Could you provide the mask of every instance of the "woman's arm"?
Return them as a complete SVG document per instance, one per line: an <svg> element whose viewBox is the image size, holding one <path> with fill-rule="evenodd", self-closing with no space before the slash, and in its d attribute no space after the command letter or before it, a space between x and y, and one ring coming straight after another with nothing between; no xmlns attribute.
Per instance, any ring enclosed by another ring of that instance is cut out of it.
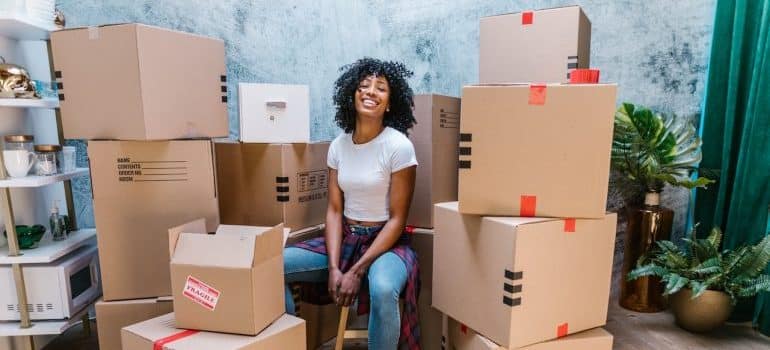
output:
<svg viewBox="0 0 770 350"><path fill-rule="evenodd" d="M360 280L370 266L378 257L392 248L403 232L405 226L414 189L416 173L416 166L410 166L391 174L390 203L390 217L371 245L357 262L343 276L341 283L338 304L346 306L351 305L360 285Z"/></svg>
<svg viewBox="0 0 770 350"><path fill-rule="evenodd" d="M343 201L343 193L338 184L337 177L337 170L329 167L328 194L328 200L325 229L325 239L327 248L329 277L328 285L330 296L336 301L336 294L342 275L339 269L340 254L342 235Z"/></svg>

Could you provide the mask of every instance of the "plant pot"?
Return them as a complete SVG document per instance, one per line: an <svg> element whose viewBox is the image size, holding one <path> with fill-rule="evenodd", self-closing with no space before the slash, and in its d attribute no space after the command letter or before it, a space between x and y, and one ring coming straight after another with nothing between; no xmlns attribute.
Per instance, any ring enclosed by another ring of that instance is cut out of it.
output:
<svg viewBox="0 0 770 350"><path fill-rule="evenodd" d="M643 255L651 251L656 245L656 240L669 240L673 222L673 210L659 206L659 194L655 192L648 192L645 198L645 205L640 208L633 208L628 211L628 219L625 236L624 259L621 281L621 291L619 301L621 306L632 311L649 313L664 311L668 304L663 294L665 288L658 277L644 277L631 281L626 280L628 273L635 268L637 260Z"/></svg>
<svg viewBox="0 0 770 350"><path fill-rule="evenodd" d="M733 309L730 297L725 292L707 290L702 295L695 299L691 299L691 289L683 289L671 296L670 301L677 325L686 330L693 332L707 332L722 326L728 319Z"/></svg>

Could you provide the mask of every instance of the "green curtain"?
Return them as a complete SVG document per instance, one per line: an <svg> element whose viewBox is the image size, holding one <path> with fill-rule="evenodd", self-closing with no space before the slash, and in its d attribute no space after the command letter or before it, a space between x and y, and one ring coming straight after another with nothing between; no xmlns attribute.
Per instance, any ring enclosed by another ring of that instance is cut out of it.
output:
<svg viewBox="0 0 770 350"><path fill-rule="evenodd" d="M695 220L700 223L699 233L703 234L715 224L725 231L724 248L733 248L741 244L756 243L765 235L770 197L770 0L717 0L714 29L702 122L703 158L701 165L701 176L717 175L718 182L705 190L698 190L696 194ZM770 295L766 294L758 296L754 310L755 320L763 333L770 335Z"/></svg>

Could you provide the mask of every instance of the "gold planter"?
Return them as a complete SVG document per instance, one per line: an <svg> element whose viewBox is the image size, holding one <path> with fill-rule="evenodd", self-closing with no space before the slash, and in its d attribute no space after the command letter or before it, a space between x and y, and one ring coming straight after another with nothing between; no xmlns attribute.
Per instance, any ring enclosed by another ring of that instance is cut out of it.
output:
<svg viewBox="0 0 770 350"><path fill-rule="evenodd" d="M724 324L728 319L733 309L729 295L723 292L707 290L702 295L695 299L691 299L691 289L683 289L672 295L670 299L671 308L674 314L677 325L686 330L693 332L707 332L717 328Z"/></svg>
<svg viewBox="0 0 770 350"><path fill-rule="evenodd" d="M659 206L659 194L655 192L650 192L646 195L644 207L628 210L628 220L626 230L622 273L621 280L621 290L619 302L622 307L637 312L659 312L665 310L667 306L667 299L663 296L664 286L657 277L644 277L631 281L626 280L627 274L636 267L637 260L643 255L651 251L656 245L656 241L670 239L673 221L673 210Z"/></svg>

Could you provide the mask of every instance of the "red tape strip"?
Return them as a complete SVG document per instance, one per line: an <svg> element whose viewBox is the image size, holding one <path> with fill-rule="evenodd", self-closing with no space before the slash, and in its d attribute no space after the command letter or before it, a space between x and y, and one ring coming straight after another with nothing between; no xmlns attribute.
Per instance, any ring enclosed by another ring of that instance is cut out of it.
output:
<svg viewBox="0 0 770 350"><path fill-rule="evenodd" d="M526 12L522 12L522 25L529 25L533 23L533 15L534 15L532 11L524 11Z"/></svg>
<svg viewBox="0 0 770 350"><path fill-rule="evenodd" d="M530 84L529 98L528 103L531 105L544 105L546 98L546 91L547 87L543 84Z"/></svg>
<svg viewBox="0 0 770 350"><path fill-rule="evenodd" d="M463 334L467 334L468 328L465 324L461 324L461 331Z"/></svg>
<svg viewBox="0 0 770 350"><path fill-rule="evenodd" d="M599 83L600 70L596 69L575 69L570 72L570 83L577 84L595 84Z"/></svg>
<svg viewBox="0 0 770 350"><path fill-rule="evenodd" d="M536 213L536 207L537 197L529 195L522 195L520 198L520 212L519 216L524 217L534 217Z"/></svg>
<svg viewBox="0 0 770 350"><path fill-rule="evenodd" d="M564 231L567 232L575 232L576 228L576 219L574 218L566 218L564 224Z"/></svg>
<svg viewBox="0 0 770 350"><path fill-rule="evenodd" d="M407 225L406 227L405 225L404 231L409 234L413 234L415 229L415 227L411 225Z"/></svg>
<svg viewBox="0 0 770 350"><path fill-rule="evenodd" d="M165 345L172 342L179 340L183 338L191 336L195 334L199 333L199 331L193 330L184 330L184 331L159 339L153 343L153 350L163 350Z"/></svg>
<svg viewBox="0 0 770 350"><path fill-rule="evenodd" d="M568 323L563 323L557 327L557 338L561 338L567 336L569 333L569 328Z"/></svg>

